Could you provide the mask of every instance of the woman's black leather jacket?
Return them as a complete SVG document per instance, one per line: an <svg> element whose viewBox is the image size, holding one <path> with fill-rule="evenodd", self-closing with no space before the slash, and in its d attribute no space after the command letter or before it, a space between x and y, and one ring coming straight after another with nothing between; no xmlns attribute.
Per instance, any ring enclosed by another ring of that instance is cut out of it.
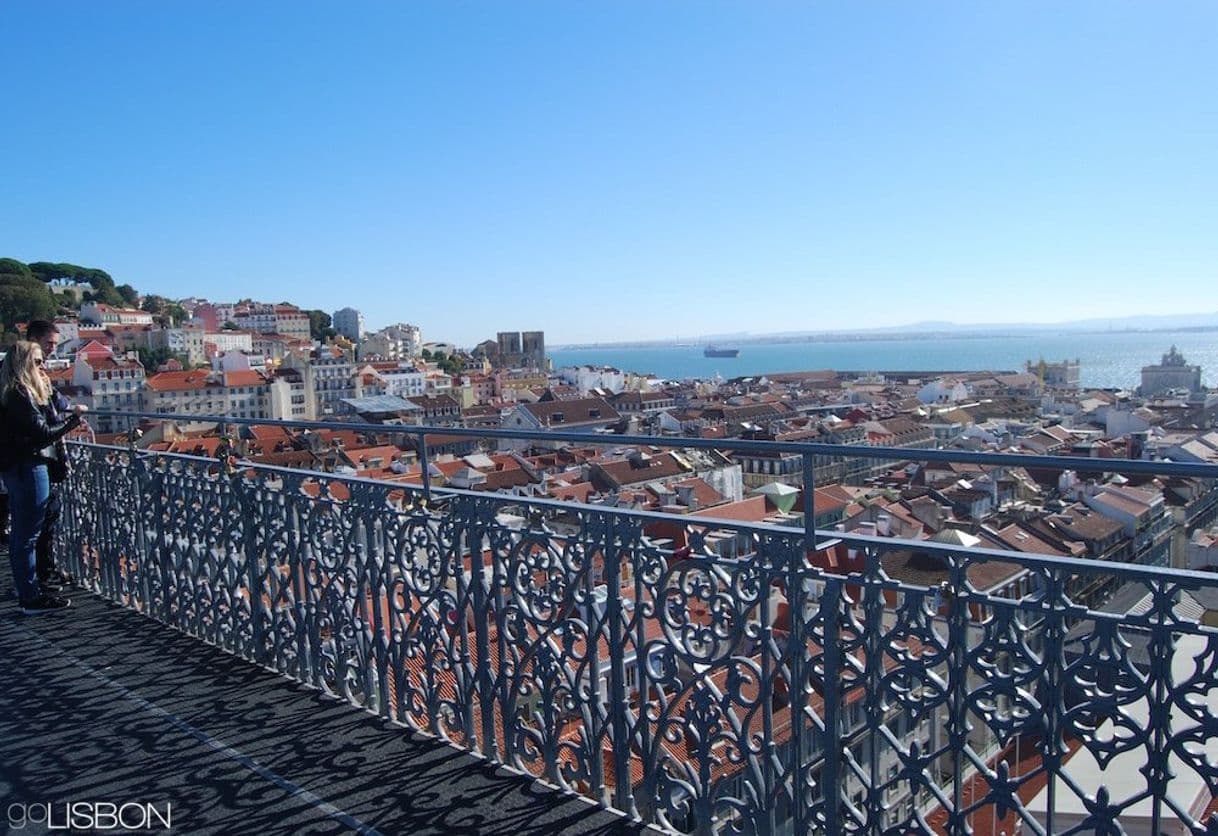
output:
<svg viewBox="0 0 1218 836"><path fill-rule="evenodd" d="M46 410L38 405L21 390L14 388L5 396L0 413L0 469L7 470L19 464L35 461L43 449L54 444L82 422L80 416L72 412L59 421L49 421Z"/></svg>

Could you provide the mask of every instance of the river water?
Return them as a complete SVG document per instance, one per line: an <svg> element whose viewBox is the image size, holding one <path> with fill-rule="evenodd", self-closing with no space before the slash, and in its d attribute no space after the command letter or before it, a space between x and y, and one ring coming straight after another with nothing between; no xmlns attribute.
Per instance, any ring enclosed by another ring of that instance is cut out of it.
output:
<svg viewBox="0 0 1218 836"><path fill-rule="evenodd" d="M1140 371L1143 365L1157 364L1172 344L1178 348L1189 364L1201 364L1204 384L1213 385L1218 379L1218 331L1124 331L1093 333L1066 332L992 336L938 337L867 340L735 344L741 351L737 358L705 358L701 346L673 346L640 348L606 347L555 350L547 352L555 368L574 365L603 365L672 379L730 377L787 371L818 370L881 372L888 370L1023 370L1025 361L1077 359L1081 361L1080 379L1083 387L1132 388L1140 384Z"/></svg>

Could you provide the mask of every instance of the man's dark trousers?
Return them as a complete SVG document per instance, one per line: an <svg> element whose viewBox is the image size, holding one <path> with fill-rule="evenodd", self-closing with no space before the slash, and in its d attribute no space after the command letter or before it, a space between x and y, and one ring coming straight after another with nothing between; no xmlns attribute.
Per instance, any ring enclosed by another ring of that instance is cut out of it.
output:
<svg viewBox="0 0 1218 836"><path fill-rule="evenodd" d="M44 524L38 538L36 546L36 571L39 579L45 579L54 574L56 563L54 555L54 541L57 534L62 507L61 492L61 485L52 482L49 496Z"/></svg>

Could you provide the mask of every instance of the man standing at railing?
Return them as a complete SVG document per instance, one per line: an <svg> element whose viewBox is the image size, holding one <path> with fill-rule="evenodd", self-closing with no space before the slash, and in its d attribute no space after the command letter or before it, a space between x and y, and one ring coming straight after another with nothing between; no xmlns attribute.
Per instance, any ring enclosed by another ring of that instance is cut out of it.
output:
<svg viewBox="0 0 1218 836"><path fill-rule="evenodd" d="M67 479L69 467L65 442L61 438L54 446L56 461L48 464L48 473L50 480L50 493L43 525L36 547L36 569L40 585L47 593L56 594L72 581L70 575L57 567L54 552L54 543L61 515L62 505L60 485ZM59 343L59 331L53 322L38 319L30 321L26 329L26 339L37 344L41 347L46 358L54 357ZM49 420L53 423L63 420L71 411L71 404L65 396L53 388L51 399L47 406Z"/></svg>

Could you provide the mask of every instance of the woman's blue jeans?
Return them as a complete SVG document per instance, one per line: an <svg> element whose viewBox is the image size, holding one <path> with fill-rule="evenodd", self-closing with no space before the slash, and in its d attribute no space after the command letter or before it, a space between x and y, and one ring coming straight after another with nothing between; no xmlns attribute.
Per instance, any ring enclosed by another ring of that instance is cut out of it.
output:
<svg viewBox="0 0 1218 836"><path fill-rule="evenodd" d="M46 465L26 462L3 472L3 479L8 492L11 524L9 548L9 560L19 599L23 603L33 602L41 594L36 575L36 545L45 520L50 493L50 483Z"/></svg>

